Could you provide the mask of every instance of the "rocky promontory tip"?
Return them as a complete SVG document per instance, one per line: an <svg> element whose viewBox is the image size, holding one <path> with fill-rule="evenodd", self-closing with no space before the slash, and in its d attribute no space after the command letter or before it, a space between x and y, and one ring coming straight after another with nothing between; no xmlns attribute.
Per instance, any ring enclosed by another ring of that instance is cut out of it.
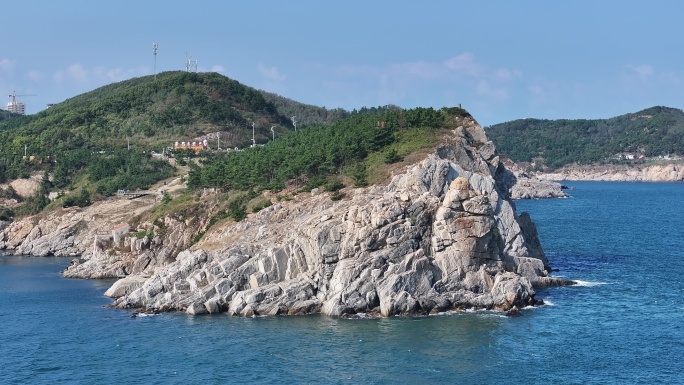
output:
<svg viewBox="0 0 684 385"><path fill-rule="evenodd" d="M146 308L166 311L175 310L195 314L226 312L238 316L321 313L332 316L367 313L385 316L421 314L468 308L508 310L536 304L534 286L569 283L548 276L549 267L536 235L534 225L527 215L517 216L506 192L500 191L496 178L504 167L492 151L478 151L491 146L480 127L472 121L468 126L458 127L435 153L394 177L389 185L345 190L346 199L333 202L327 194L300 194L293 201L277 203L238 223L210 230L193 248L180 252L175 262L159 268L139 286L142 280L126 278L131 282L120 285L115 305L124 308Z"/></svg>
<svg viewBox="0 0 684 385"><path fill-rule="evenodd" d="M572 283L549 276L550 268L538 239L536 229L528 213L517 214L511 200L510 174L480 126L471 118L463 118L443 137L434 151L418 162L397 170L388 185L343 189L342 199L332 200L330 193L301 193L252 214L240 222L225 221L208 226L215 209L211 190L195 202L197 207L163 215L147 223L141 214L160 204L154 199L105 201L89 207L59 210L16 221L3 228L0 246L37 255L70 255L79 257L63 272L66 278L121 278L104 294L115 299L113 306L146 312L181 311L191 314L224 313L240 316L323 313L330 316L373 314L380 316L427 314L469 308L508 311L539 304L534 287Z"/></svg>

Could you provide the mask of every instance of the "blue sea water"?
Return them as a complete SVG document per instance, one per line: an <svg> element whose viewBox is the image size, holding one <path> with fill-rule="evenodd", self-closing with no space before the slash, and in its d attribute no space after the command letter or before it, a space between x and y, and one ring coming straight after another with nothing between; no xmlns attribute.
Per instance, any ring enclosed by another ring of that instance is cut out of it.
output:
<svg viewBox="0 0 684 385"><path fill-rule="evenodd" d="M572 198L516 202L519 211L529 211L537 224L543 246L557 275L582 282L579 286L542 289L537 292L549 305L523 311L521 317L507 317L491 312L472 312L425 317L351 320L314 316L258 318L234 318L223 315L193 317L178 313L134 318L126 311L103 307L111 301L102 295L112 281L69 280L59 276L70 260L61 258L0 257L0 384L228 384L232 383L389 384L492 384L496 383L547 384L623 384L684 383L684 218L684 184L568 182Z"/></svg>

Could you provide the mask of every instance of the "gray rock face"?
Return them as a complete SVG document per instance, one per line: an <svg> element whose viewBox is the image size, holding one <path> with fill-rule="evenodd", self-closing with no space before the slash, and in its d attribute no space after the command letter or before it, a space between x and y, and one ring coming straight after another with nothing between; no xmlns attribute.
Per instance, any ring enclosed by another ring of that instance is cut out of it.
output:
<svg viewBox="0 0 684 385"><path fill-rule="evenodd" d="M13 222L4 228L0 229L0 249L11 249L17 254L39 256L72 256L83 255L87 258L92 251L92 246L98 232L106 232L116 225L129 219L154 206L155 201L141 200L134 201L126 200L113 200L98 202L86 208L71 207L29 217Z"/></svg>
<svg viewBox="0 0 684 385"><path fill-rule="evenodd" d="M676 161L667 161L667 163L636 166L616 165L580 166L575 165L567 166L553 173L541 174L537 175L538 179L553 180L579 180L602 181L640 181L661 182L684 181L684 163L681 159Z"/></svg>
<svg viewBox="0 0 684 385"><path fill-rule="evenodd" d="M505 168L498 169L499 179L513 200L522 199L564 198L568 196L562 189L560 184L550 179L544 179L529 175L519 168L516 164L511 161L506 161Z"/></svg>
<svg viewBox="0 0 684 385"><path fill-rule="evenodd" d="M501 164L483 130L473 122L466 127L459 127L434 154L395 177L389 185L345 191L346 199L332 202L328 193L301 194L292 201L273 205L239 223L211 229L192 249L181 252L173 262L159 268L138 288L121 296L114 304L120 307L145 307L163 311L176 310L194 314L222 312L240 316L319 313L335 316L368 312L388 316L400 314L421 314L469 307L506 310L535 303L533 285L547 285L568 283L548 276L549 267L529 216L516 214L500 179Z"/></svg>
<svg viewBox="0 0 684 385"><path fill-rule="evenodd" d="M147 278L139 276L133 275L118 280L103 294L106 296L112 298L118 298L133 291L138 288L142 286Z"/></svg>

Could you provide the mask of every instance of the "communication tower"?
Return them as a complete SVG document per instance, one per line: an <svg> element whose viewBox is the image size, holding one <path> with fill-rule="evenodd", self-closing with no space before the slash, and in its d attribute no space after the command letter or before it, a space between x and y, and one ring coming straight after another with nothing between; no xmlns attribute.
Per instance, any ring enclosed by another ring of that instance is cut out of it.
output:
<svg viewBox="0 0 684 385"><path fill-rule="evenodd" d="M297 122L294 115L293 117L292 115L292 122L294 127L295 133L297 130L297 125L296 127Z"/></svg>
<svg viewBox="0 0 684 385"><path fill-rule="evenodd" d="M191 72L189 71L194 70L193 72L197 72L197 60L195 59L193 59L187 56L187 52L186 54L186 61L185 59L186 72Z"/></svg>
<svg viewBox="0 0 684 385"><path fill-rule="evenodd" d="M275 125L270 128L270 129L272 133L272 139L274 142L275 138L275 134L274 129L276 127Z"/></svg>
<svg viewBox="0 0 684 385"><path fill-rule="evenodd" d="M256 123L252 122L253 135L252 142L253 142L252 147L256 147L255 136L255 124Z"/></svg>

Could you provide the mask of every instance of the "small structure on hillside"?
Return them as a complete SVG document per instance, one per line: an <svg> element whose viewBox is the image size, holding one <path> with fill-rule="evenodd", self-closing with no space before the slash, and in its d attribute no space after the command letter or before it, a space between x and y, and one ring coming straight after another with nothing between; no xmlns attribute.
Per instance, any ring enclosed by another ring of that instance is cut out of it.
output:
<svg viewBox="0 0 684 385"><path fill-rule="evenodd" d="M185 150L189 149L194 151L197 155L201 151L208 150L208 142L206 139L202 141L192 141L184 142L186 141L178 142L174 142L173 150Z"/></svg>
<svg viewBox="0 0 684 385"><path fill-rule="evenodd" d="M123 240L123 237L129 232L130 228L130 226L126 223L122 223L118 225L111 229L111 233L113 240L114 245L120 245Z"/></svg>

